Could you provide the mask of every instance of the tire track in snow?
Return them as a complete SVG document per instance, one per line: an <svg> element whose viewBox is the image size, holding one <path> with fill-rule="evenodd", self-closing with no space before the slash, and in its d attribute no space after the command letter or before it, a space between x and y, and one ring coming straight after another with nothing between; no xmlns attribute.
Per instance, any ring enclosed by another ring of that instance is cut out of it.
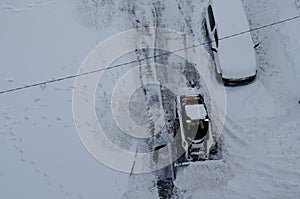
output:
<svg viewBox="0 0 300 199"><path fill-rule="evenodd" d="M173 181L173 176L174 170L173 165L170 161L170 165L155 172L157 176L157 180L156 184L158 192L158 197L166 199L177 198L176 195L176 188ZM164 1L156 1L155 3L151 0L153 7L153 15L156 29L157 28L163 26L161 17L163 9L164 9L163 5ZM175 111L170 111L172 106L168 107L169 104L170 106L170 102L165 101L171 97L164 91L164 90L162 86L160 86L160 93L161 105L164 109L168 110L168 113L172 113ZM155 48L154 51L155 58L154 61L156 63L160 63L169 62L167 61L169 57L168 55L161 57L157 57L156 55L160 54L160 50ZM166 114L166 120L172 120L174 116L169 114ZM155 45L159 42L157 36L159 34L156 30L155 41ZM168 80L168 75L165 75L165 73L161 73L164 75L162 76L167 82ZM168 134L170 133L167 128L164 134ZM160 42L164 44L164 41ZM158 76L158 73L156 73L156 76ZM162 85L161 83L160 81L160 85ZM161 97L164 96L166 97Z"/></svg>
<svg viewBox="0 0 300 199"><path fill-rule="evenodd" d="M139 73L139 77L141 86L147 107L146 109L149 120L149 133L150 139L146 140L148 147L149 151L153 151L154 147L155 124L154 112L151 111L151 107L153 104L158 102L161 107L161 96L160 92L152 88L147 84L150 82L157 82L156 73L156 69L154 65L152 65L149 59L145 59L145 61L139 61L145 58L150 57L153 52L149 49L136 49L135 51L136 57L138 61ZM130 174L129 182L134 182L133 187L130 186L124 195L124 198L134 197L140 194L136 192L142 192L146 194L146 197L157 197L156 185L157 177L154 172L144 174ZM149 13L149 7L152 8L152 1L145 4L138 2L134 1L130 1L127 5L130 11L129 13L128 11L129 19L134 27L139 33L140 29L138 28L145 28L152 26L152 18L155 14L151 8L151 14L147 13L147 10ZM147 36L147 32L141 32L140 37L136 40L143 40L143 35ZM149 187L146 192L145 187ZM157 24L155 20L153 24ZM136 182L141 182L137 184Z"/></svg>
<svg viewBox="0 0 300 199"><path fill-rule="evenodd" d="M185 15L185 10L183 10L185 7L185 3L186 3L188 7L187 10L190 11L191 14L193 11L192 7L190 6L191 2L189 1L176 0L178 8L179 12L180 10L180 14L181 14L188 29L188 31L194 39L195 37L195 36L192 25L191 24L191 16L185 16L186 14Z"/></svg>
<svg viewBox="0 0 300 199"><path fill-rule="evenodd" d="M149 128L150 126L149 133L152 139L148 140L148 147L152 152L157 143L157 139L158 135L154 136L158 133L155 127L155 108L153 113L151 109L152 106L156 106L158 105L160 110L164 109L163 99L162 95L163 89L160 82L158 78L158 69L155 64L151 64L152 60L145 59L147 60L138 62L139 66L141 86L144 92L143 92L147 105L148 115L150 123ZM151 11L151 15L148 15L149 18L144 17L147 11L139 10L138 12L136 9L141 7L141 5L137 5L137 2L131 2L131 9L133 11L129 13L130 20L135 28L139 31L138 27L148 28L146 27L152 26L159 27L161 24L161 13L164 8L163 2L158 1L154 2L150 0L146 9L152 8ZM143 174L138 176L137 174L131 175L129 181L136 180L134 181L139 181L140 178L144 178L148 175L148 178L153 178L152 186L154 186L158 195L155 197L162 198L171 198L173 194L173 190L174 186L173 181L169 178L170 174L167 174L169 169L165 168L158 171L155 171L148 174ZM150 49L136 49L135 53L136 53L137 60L141 60L144 58L150 57L152 54L156 55L160 53L160 51L156 49L152 50ZM128 192L123 196L128 197L129 195L134 196L133 190L128 190ZM156 32L154 44L155 46L159 42L157 35L160 33ZM143 40L143 35L147 36L147 32L141 32L141 37L136 39ZM147 84L150 82L156 82L156 87L152 87ZM155 63L159 62L155 57L154 62ZM163 135L169 132L162 132Z"/></svg>

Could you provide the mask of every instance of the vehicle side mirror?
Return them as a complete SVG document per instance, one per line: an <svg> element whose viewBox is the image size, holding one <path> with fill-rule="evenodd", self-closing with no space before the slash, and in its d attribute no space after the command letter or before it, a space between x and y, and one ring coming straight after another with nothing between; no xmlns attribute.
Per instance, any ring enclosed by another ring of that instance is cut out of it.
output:
<svg viewBox="0 0 300 199"><path fill-rule="evenodd" d="M212 47L211 46L211 50L215 52L217 52L217 49L216 49Z"/></svg>
<svg viewBox="0 0 300 199"><path fill-rule="evenodd" d="M258 42L254 44L254 48L256 48L260 46L260 44Z"/></svg>

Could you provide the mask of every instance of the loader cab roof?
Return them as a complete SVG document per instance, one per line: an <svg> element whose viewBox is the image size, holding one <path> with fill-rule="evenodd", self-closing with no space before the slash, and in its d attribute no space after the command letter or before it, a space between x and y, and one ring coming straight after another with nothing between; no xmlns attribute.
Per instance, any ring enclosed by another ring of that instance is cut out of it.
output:
<svg viewBox="0 0 300 199"><path fill-rule="evenodd" d="M207 113L205 108L203 104L194 104L192 105L187 105L185 106L185 110L186 116L192 120L203 120L207 117Z"/></svg>
<svg viewBox="0 0 300 199"><path fill-rule="evenodd" d="M180 102L182 109L183 114L186 119L193 120L203 120L209 117L205 106L203 96L201 95L196 95L192 96L192 95L187 96L183 95L184 96L180 96Z"/></svg>

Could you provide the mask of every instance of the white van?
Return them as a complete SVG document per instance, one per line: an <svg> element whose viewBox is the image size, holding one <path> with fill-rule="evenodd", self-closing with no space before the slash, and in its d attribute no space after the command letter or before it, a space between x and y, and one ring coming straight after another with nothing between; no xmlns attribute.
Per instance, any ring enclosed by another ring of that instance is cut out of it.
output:
<svg viewBox="0 0 300 199"><path fill-rule="evenodd" d="M251 82L256 78L257 70L255 52L254 48L257 46L253 42L249 29L249 24L241 0L210 0L209 4L205 11L205 19L207 31L211 42L211 49L213 53L217 69L217 72L221 77L225 85L237 85ZM237 34L243 32L243 34Z"/></svg>

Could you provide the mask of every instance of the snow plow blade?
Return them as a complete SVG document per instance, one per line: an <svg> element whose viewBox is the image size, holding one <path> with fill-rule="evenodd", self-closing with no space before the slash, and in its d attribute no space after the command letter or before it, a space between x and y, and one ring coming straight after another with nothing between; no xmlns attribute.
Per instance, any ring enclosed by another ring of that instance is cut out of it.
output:
<svg viewBox="0 0 300 199"><path fill-rule="evenodd" d="M218 154L218 157L216 154L214 157L203 159L192 160L188 160L182 159L184 160L178 161L178 160L174 162L174 166L175 168L180 167L188 166L192 163L199 162L217 161L222 161L223 159L223 157L222 156Z"/></svg>
<svg viewBox="0 0 300 199"><path fill-rule="evenodd" d="M174 167L177 168L177 167L186 166L190 165L191 162L184 162L180 163L174 163Z"/></svg>
<svg viewBox="0 0 300 199"><path fill-rule="evenodd" d="M201 158L187 159L186 158L185 154L184 154L173 163L174 173L175 178L174 178L175 180L178 173L178 172L181 173L181 171L190 166L196 164L204 166L205 168L207 167L203 165L211 165L211 164L215 165L221 162L224 162L223 154L222 149L222 143L220 138L216 143L216 144L207 156Z"/></svg>

